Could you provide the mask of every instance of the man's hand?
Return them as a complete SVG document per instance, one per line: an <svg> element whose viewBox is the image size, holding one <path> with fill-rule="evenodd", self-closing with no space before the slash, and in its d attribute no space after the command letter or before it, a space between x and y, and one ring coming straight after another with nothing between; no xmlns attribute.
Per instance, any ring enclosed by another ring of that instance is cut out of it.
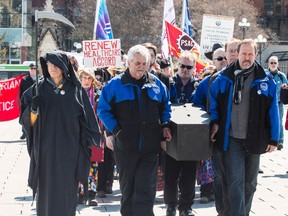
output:
<svg viewBox="0 0 288 216"><path fill-rule="evenodd" d="M167 141L171 141L172 137L170 128L166 127L164 128L163 129L163 136L166 140Z"/></svg>
<svg viewBox="0 0 288 216"><path fill-rule="evenodd" d="M115 139L113 135L109 135L111 136L106 137L106 145L109 149L114 150L114 147Z"/></svg>
<svg viewBox="0 0 288 216"><path fill-rule="evenodd" d="M167 148L167 142L165 141L161 141L160 143L162 150L166 152Z"/></svg>
<svg viewBox="0 0 288 216"><path fill-rule="evenodd" d="M211 134L211 141L214 142L216 141L216 135L219 129L219 125L218 124L214 124L212 127Z"/></svg>
<svg viewBox="0 0 288 216"><path fill-rule="evenodd" d="M281 85L282 90L283 89L287 89L288 87L286 83L285 83Z"/></svg>
<svg viewBox="0 0 288 216"><path fill-rule="evenodd" d="M275 150L276 150L277 147L272 145L268 145L266 151L267 152L271 152Z"/></svg>

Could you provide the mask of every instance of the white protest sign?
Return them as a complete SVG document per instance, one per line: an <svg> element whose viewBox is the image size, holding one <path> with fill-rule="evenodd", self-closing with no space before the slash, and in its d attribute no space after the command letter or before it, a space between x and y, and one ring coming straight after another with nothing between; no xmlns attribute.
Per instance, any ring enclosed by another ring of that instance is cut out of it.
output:
<svg viewBox="0 0 288 216"><path fill-rule="evenodd" d="M220 16L208 14L203 14L203 18L200 47L200 59L204 61L205 62L209 61L208 60L203 53L211 51L212 49L213 44L218 43L224 45L224 43L232 39L233 35L235 18L234 17L226 16Z"/></svg>
<svg viewBox="0 0 288 216"><path fill-rule="evenodd" d="M91 40L83 41L83 47L84 63L84 67L104 67L117 66L121 66L121 46L120 39L111 39L109 40Z"/></svg>

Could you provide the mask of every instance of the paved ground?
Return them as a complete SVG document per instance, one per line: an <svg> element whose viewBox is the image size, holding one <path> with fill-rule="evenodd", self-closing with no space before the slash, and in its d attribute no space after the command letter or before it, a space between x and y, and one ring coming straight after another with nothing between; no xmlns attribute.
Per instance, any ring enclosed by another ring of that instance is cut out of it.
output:
<svg viewBox="0 0 288 216"><path fill-rule="evenodd" d="M27 186L27 178L29 157L28 156L25 143L19 139L21 133L21 129L18 123L18 119L6 122L0 122L0 216L11 216L22 215L27 216L36 215L35 210L35 202L31 207L32 201L31 191ZM272 153L261 156L261 168L265 173L259 175L257 191L254 198L251 215L264 216L288 216L288 174L285 173L288 171L288 132L286 132L286 145L282 151L276 151ZM109 216L120 215L119 211L120 207L120 201L121 195L119 189L119 185L116 180L113 187L114 193L103 199L98 199L99 206L95 207L90 207L82 205L78 206L76 216L82 215L85 216L96 215ZM195 203L193 206L193 211L196 215L213 216L217 215L215 210L214 203L204 204L199 204L199 189L197 186L197 191ZM156 216L165 216L165 206L163 203L163 192L157 192L157 196L155 204L154 211Z"/></svg>

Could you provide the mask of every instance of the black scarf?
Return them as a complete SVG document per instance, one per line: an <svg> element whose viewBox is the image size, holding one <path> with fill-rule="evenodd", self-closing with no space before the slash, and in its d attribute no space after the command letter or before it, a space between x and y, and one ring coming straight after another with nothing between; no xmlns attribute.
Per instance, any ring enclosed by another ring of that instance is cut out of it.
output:
<svg viewBox="0 0 288 216"><path fill-rule="evenodd" d="M249 75L253 72L255 67L255 63L253 63L253 64L250 68L242 70L240 68L235 70L234 73L234 80L233 97L233 101L235 104L239 104L241 101L241 96L242 92L244 89L244 82ZM238 64L237 65L238 67Z"/></svg>

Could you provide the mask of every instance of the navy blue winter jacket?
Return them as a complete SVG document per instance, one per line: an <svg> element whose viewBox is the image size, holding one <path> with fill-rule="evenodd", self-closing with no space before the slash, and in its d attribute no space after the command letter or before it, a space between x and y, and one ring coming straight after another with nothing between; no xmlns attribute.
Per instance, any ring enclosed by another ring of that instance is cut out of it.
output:
<svg viewBox="0 0 288 216"><path fill-rule="evenodd" d="M209 86L211 75L209 75L202 80L197 87L192 99L193 105L194 105L201 108L206 111L207 99L207 95L209 87Z"/></svg>
<svg viewBox="0 0 288 216"><path fill-rule="evenodd" d="M192 103L193 97L193 93L195 89L194 85L196 81L195 80L192 76L191 80L184 86L179 75L177 72L173 78L173 82L170 83L170 100L172 104L179 104Z"/></svg>
<svg viewBox="0 0 288 216"><path fill-rule="evenodd" d="M278 105L276 93L276 84L273 79L269 78L262 67L255 61L254 79L250 87L250 101L248 121L247 136L245 142L246 147L249 152L256 154L265 153L268 144L276 146L279 139L279 120ZM215 80L212 84L210 90L210 106L211 122L212 124L217 123L219 126L216 142L217 148L225 152L229 147L229 142L228 144L231 121L232 97L234 82L234 73L236 66L237 68L238 60L227 67Z"/></svg>
<svg viewBox="0 0 288 216"><path fill-rule="evenodd" d="M97 109L97 113L100 119L104 124L106 129L116 135L116 148L128 152L137 152L146 153L160 150L160 142L163 138L162 131L162 125L170 121L171 115L171 105L169 101L169 94L165 85L155 76L150 73L146 73L143 82L143 86L140 88L135 79L130 76L129 69L122 74L109 81L103 89L99 101Z"/></svg>

